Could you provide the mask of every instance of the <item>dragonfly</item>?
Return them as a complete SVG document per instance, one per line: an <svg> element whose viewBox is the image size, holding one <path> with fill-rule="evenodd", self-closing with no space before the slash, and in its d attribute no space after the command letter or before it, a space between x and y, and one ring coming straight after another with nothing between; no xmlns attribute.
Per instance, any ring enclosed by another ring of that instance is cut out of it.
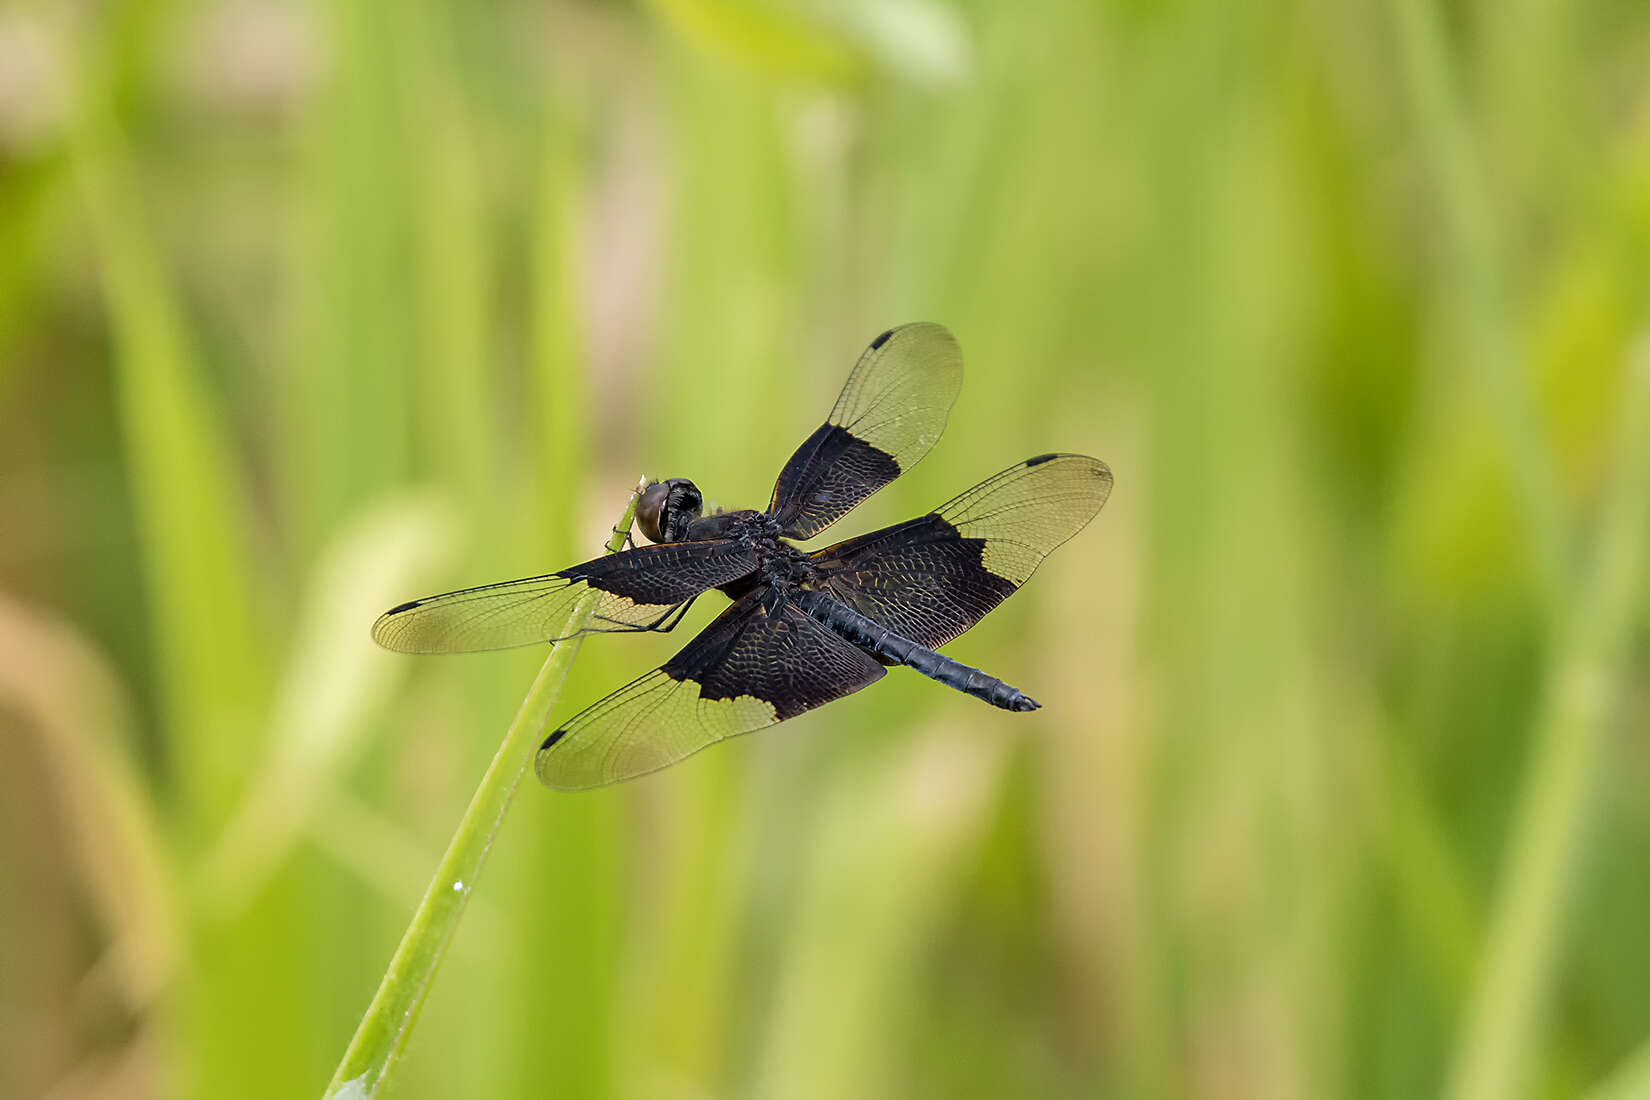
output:
<svg viewBox="0 0 1650 1100"><path fill-rule="evenodd" d="M770 726L861 690L900 666L1007 711L1028 712L1041 705L1008 682L937 652L1027 583L1047 555L1090 523L1110 495L1114 477L1105 462L1080 454L1043 453L1001 471L925 515L812 551L799 548L919 462L939 440L963 381L962 355L955 337L941 324L913 322L879 334L859 358L828 418L782 467L766 510L708 511L694 482L677 476L646 485L636 502L635 523L649 542L546 575L469 588L401 603L378 618L371 636L389 650L420 654L472 652L562 641L581 633L672 631L700 595L716 589L732 603L670 660L585 709L547 735L536 755L535 772L546 786L567 791L598 787L659 770L717 742ZM587 625L567 634L571 613L588 600Z"/></svg>

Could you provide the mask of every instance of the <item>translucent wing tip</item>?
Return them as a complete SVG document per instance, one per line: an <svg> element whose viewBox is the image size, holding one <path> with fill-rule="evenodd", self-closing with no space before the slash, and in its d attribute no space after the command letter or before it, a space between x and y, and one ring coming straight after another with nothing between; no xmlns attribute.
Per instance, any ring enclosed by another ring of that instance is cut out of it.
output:
<svg viewBox="0 0 1650 1100"><path fill-rule="evenodd" d="M928 321L920 321L899 325L884 332L871 342L866 353L883 352L921 360L931 369L938 368L955 375L956 381L960 387L962 366L962 353L960 345L954 334L944 324Z"/></svg>
<svg viewBox="0 0 1650 1100"><path fill-rule="evenodd" d="M943 362L948 366L952 364L960 371L962 356L960 345L953 333L943 324L930 321L919 321L897 325L883 332L870 342L863 356L870 356L874 353L895 354L920 357L925 360Z"/></svg>
<svg viewBox="0 0 1650 1100"><path fill-rule="evenodd" d="M929 321L916 321L894 326L879 336L870 346L874 349L878 348L890 338L897 334L915 335L926 334L941 338L955 345L955 338L947 327L941 323Z"/></svg>
<svg viewBox="0 0 1650 1100"><path fill-rule="evenodd" d="M963 379L962 351L955 337L945 326L935 322L911 322L886 330L873 340L857 362L827 422L848 428L859 438L894 457L903 471L922 458L943 433L950 410L960 393Z"/></svg>
<svg viewBox="0 0 1650 1100"><path fill-rule="evenodd" d="M400 617L421 605L421 600L413 600L399 604L382 614L372 625L371 634L372 640L381 647L395 652L413 652L399 636L402 632L398 629L405 621Z"/></svg>
<svg viewBox="0 0 1650 1100"><path fill-rule="evenodd" d="M998 476L1006 478L1052 463L1056 466L1038 477L1052 476L1078 484L1089 483L1094 489L1102 494L1101 501L1109 493L1114 481L1113 473L1107 463L1091 456L1073 453L1051 452L1032 457Z"/></svg>
<svg viewBox="0 0 1650 1100"><path fill-rule="evenodd" d="M1056 454L1041 455L1026 462L1025 466L1030 467L1049 462L1057 462L1065 468L1066 474L1077 486L1081 487L1092 504L1092 508L1084 522L1093 518L1105 504L1114 485L1113 473L1107 463L1097 458L1078 454Z"/></svg>

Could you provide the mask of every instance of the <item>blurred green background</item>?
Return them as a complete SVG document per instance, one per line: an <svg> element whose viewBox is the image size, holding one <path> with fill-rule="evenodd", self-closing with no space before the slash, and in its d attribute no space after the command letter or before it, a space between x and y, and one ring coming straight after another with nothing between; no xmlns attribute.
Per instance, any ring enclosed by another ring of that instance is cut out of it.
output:
<svg viewBox="0 0 1650 1100"><path fill-rule="evenodd" d="M725 506L761 505L789 451L822 419L862 345L892 323L937 319L957 332L970 372L946 437L927 460L832 532L840 537L922 512L1014 461L1051 449L1103 456L1118 478L1110 505L1016 598L947 650L1041 699L1036 715L1010 716L910 675L635 783L578 797L523 786L389 1094L400 1097L1620 1097L1650 1095L1650 344L1650 10L1639 0L1197 2L858 0L40 2L0 3L0 1090L4 1097L318 1097L543 652L419 660L375 651L366 631L380 609L428 591L547 571L596 555L638 474L690 476ZM556 711L565 716L674 653L684 634L587 643Z"/></svg>

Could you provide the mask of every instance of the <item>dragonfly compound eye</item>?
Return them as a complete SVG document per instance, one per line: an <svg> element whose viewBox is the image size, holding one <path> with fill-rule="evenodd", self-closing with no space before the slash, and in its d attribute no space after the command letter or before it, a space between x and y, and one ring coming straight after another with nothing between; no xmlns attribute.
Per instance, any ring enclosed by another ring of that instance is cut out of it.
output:
<svg viewBox="0 0 1650 1100"><path fill-rule="evenodd" d="M702 496L693 482L684 478L672 478L665 483L668 487L666 500L660 520L660 532L666 542L680 541L686 537L689 525L700 516L702 508Z"/></svg>
<svg viewBox="0 0 1650 1100"><path fill-rule="evenodd" d="M670 487L668 483L661 482L648 485L638 500L635 513L636 522L645 536L653 543L663 542L661 521Z"/></svg>
<svg viewBox="0 0 1650 1100"><path fill-rule="evenodd" d="M646 486L637 503L636 520L644 535L653 543L669 543L683 540L691 523L701 515L702 496L694 484L686 478L673 478Z"/></svg>

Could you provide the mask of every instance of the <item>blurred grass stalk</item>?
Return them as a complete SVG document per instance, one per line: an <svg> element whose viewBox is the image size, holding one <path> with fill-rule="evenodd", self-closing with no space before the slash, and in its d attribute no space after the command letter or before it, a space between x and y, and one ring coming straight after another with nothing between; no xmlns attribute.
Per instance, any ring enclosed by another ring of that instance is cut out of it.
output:
<svg viewBox="0 0 1650 1100"><path fill-rule="evenodd" d="M583 638L574 636L553 646L467 808L433 878L387 968L385 975L324 1095L328 1097L371 1097L387 1076L394 1059L403 1051L507 810L534 756L540 735ZM634 490L607 546L608 553L620 551L631 528L638 493L646 482L645 477ZM570 630L580 630L592 611L588 596L574 609L567 623Z"/></svg>
<svg viewBox="0 0 1650 1100"><path fill-rule="evenodd" d="M1563 920L1585 837L1592 788L1613 706L1620 700L1624 660L1645 591L1650 547L1650 342L1642 342L1625 372L1616 482L1605 501L1594 559L1573 602L1574 613L1562 628L1546 688L1545 708L1534 747L1530 776L1516 816L1503 887L1494 910L1479 979L1467 1015L1450 1080L1449 1095L1465 1100L1521 1096L1525 1074L1540 1037L1537 1028L1562 939Z"/></svg>
<svg viewBox="0 0 1650 1100"><path fill-rule="evenodd" d="M1466 344L1465 355L1483 385L1498 422L1525 531L1540 573L1545 609L1554 617L1570 592L1574 559L1569 527L1561 511L1561 494L1551 445L1537 423L1536 404L1515 355L1511 337L1514 327L1507 307L1501 243L1481 169L1474 156L1437 10L1429 0L1393 0L1398 42L1423 151L1433 173L1442 224L1451 253L1446 270L1453 275Z"/></svg>
<svg viewBox="0 0 1650 1100"><path fill-rule="evenodd" d="M1586 1100L1641 1100L1650 1094L1650 1041L1645 1041L1630 1058L1604 1082L1587 1093Z"/></svg>
<svg viewBox="0 0 1650 1100"><path fill-rule="evenodd" d="M154 644L183 805L180 817L188 835L210 833L228 813L252 738L242 736L266 695L268 656L254 595L254 566L241 465L191 343L188 323L146 211L140 201L136 165L116 119L96 56L76 68L64 67L76 77L68 137L70 152L99 260L116 352L113 358L127 465L141 533L143 560L155 622Z"/></svg>
<svg viewBox="0 0 1650 1100"><path fill-rule="evenodd" d="M109 945L103 959L89 975L83 996L107 984L117 989L125 1005L138 1012L148 1007L171 975L183 950L171 853L132 752L132 708L106 658L72 626L43 615L0 592L0 708L18 714L38 736L46 769L61 798L65 826L75 838L72 847Z"/></svg>
<svg viewBox="0 0 1650 1100"><path fill-rule="evenodd" d="M890 765L870 779L856 771L841 774L819 794L821 809L804 853L805 869L794 923L786 930L785 960L767 1017L751 1095L809 1100L848 1096L897 1096L901 1087L900 1020L920 1010L915 997L925 944L936 937L961 864L969 858L988 824L1010 748L1004 740L960 737L954 725L941 721L931 731L889 755ZM867 851L879 853L867 871Z"/></svg>
<svg viewBox="0 0 1650 1100"><path fill-rule="evenodd" d="M266 751L225 827L201 861L195 886L201 911L219 922L240 913L280 870L306 832L335 850L361 838L336 839L334 827L319 825L328 808L345 798L343 778L364 747L372 721L409 665L367 641L360 626L437 574L436 565L451 556L459 522L441 499L426 493L393 494L365 509L324 547L300 600L286 668L274 697ZM413 889L422 884L427 860L419 860ZM384 867L362 876L367 881L383 881ZM388 892L398 902L406 893Z"/></svg>
<svg viewBox="0 0 1650 1100"><path fill-rule="evenodd" d="M1393 0L1396 28L1422 144L1432 165L1445 227L1454 251L1469 353L1498 418L1556 642L1526 785L1513 824L1504 880L1490 918L1488 938L1448 1079L1447 1095L1464 1100L1521 1096L1534 1051L1586 826L1590 793L1644 580L1644 559L1650 523L1650 352L1641 346L1624 375L1618 479L1606 501L1590 570L1575 576L1575 556L1550 447L1536 420L1535 407L1514 351L1494 215L1472 151L1438 14L1426 0Z"/></svg>

